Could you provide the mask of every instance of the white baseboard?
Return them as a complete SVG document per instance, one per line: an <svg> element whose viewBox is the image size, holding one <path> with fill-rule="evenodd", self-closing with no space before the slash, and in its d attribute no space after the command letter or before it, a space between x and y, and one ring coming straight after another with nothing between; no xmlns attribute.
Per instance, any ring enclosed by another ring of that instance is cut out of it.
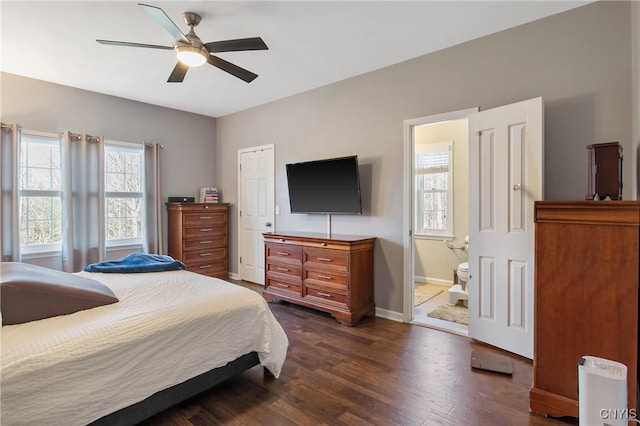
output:
<svg viewBox="0 0 640 426"><path fill-rule="evenodd" d="M453 285L453 281L451 280L445 280L429 277L414 276L415 282L429 284L444 286L449 287Z"/></svg>
<svg viewBox="0 0 640 426"><path fill-rule="evenodd" d="M375 316L391 320L398 322L404 322L403 315L402 313L388 310L381 308L376 307L375 312Z"/></svg>
<svg viewBox="0 0 640 426"><path fill-rule="evenodd" d="M240 280L240 278L239 274L231 272L229 272L229 278L232 279L236 280Z"/></svg>

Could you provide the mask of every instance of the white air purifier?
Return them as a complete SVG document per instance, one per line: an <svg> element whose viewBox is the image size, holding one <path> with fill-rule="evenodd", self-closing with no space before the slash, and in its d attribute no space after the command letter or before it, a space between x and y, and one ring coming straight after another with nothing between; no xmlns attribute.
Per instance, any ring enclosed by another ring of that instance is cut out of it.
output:
<svg viewBox="0 0 640 426"><path fill-rule="evenodd" d="M581 426L626 426L630 417L636 414L627 409L627 367L622 363L592 356L583 356L580 361L578 367L579 424Z"/></svg>

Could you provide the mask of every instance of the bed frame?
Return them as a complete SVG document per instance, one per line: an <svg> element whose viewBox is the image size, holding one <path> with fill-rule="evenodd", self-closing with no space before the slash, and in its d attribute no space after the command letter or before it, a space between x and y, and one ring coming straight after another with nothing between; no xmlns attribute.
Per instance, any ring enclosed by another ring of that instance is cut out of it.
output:
<svg viewBox="0 0 640 426"><path fill-rule="evenodd" d="M90 423L90 426L127 426L134 425L164 410L190 398L242 372L259 364L257 352L251 352L236 359L223 366L214 369L181 383L160 391L142 401L119 410Z"/></svg>

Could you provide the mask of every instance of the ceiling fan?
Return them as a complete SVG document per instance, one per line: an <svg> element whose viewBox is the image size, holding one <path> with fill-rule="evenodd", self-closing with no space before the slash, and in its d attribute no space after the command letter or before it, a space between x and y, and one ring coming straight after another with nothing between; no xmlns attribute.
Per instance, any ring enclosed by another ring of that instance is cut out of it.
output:
<svg viewBox="0 0 640 426"><path fill-rule="evenodd" d="M127 42L97 39L98 44L147 48L176 51L178 61L167 81L178 83L182 82L190 66L199 66L206 62L248 83L254 80L258 75L214 55L212 53L255 50L267 50L268 48L262 39L258 37L203 43L195 33L194 28L201 22L201 16L193 12L183 12L183 18L191 30L185 35L161 8L149 5L138 3L152 18L173 36L175 40L172 46L166 46Z"/></svg>

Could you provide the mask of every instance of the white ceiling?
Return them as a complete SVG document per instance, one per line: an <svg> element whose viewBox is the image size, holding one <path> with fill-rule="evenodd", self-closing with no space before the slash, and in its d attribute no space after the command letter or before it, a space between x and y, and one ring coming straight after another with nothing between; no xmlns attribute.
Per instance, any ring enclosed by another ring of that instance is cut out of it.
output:
<svg viewBox="0 0 640 426"><path fill-rule="evenodd" d="M172 46L173 38L133 1L98 2L94 1L1 1L1 71L88 90L215 117L232 113L351 77L579 6L589 2L557 1L318 1L303 1L143 1L162 8L185 33L189 30L182 18L182 11L193 11L203 16L196 32L204 42L260 36L270 48L266 51L230 52L218 55L260 76L249 84L207 64L189 70L183 83L166 83L176 61L173 51L99 45L95 39L105 39Z"/></svg>

